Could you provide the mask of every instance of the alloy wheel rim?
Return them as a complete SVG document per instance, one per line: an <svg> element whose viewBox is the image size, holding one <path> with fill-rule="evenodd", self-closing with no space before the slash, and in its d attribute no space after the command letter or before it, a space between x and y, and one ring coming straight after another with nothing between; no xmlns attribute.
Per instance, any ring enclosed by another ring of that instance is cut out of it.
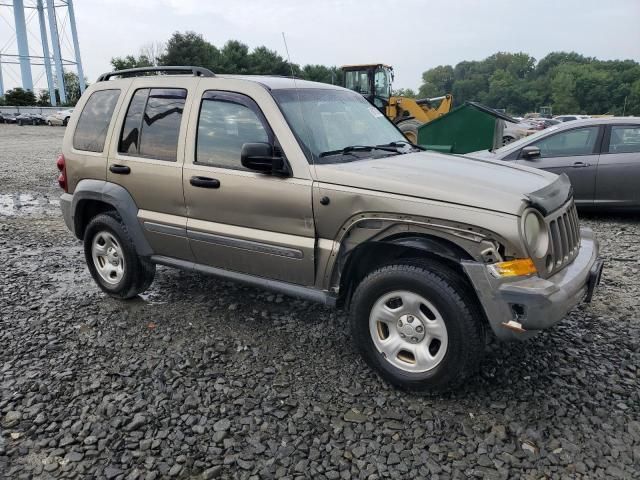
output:
<svg viewBox="0 0 640 480"><path fill-rule="evenodd" d="M93 262L96 269L101 278L107 283L111 285L116 285L122 280L125 270L125 263L121 246L115 237L110 232L102 231L95 235L93 240L91 249Z"/></svg>
<svg viewBox="0 0 640 480"><path fill-rule="evenodd" d="M376 348L389 363L401 370L413 373L424 373L438 366L442 361L446 353L448 344L448 336L445 321L436 307L432 303L422 296L406 290L397 290L382 295L374 304L370 312L369 327L371 337Z"/></svg>

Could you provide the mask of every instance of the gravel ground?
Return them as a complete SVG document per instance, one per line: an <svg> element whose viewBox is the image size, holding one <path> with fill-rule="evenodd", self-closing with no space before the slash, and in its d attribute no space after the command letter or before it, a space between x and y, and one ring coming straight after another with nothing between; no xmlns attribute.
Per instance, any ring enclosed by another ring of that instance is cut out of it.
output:
<svg viewBox="0 0 640 480"><path fill-rule="evenodd" d="M55 162L64 128L0 126L0 475L9 478L331 478L640 478L640 325L639 224L637 216L590 216L581 221L597 231L607 263L602 283L592 305L580 307L557 327L526 343L490 345L479 375L461 391L440 397L417 397L393 390L373 374L352 350L344 312L194 274L161 268L151 289L139 299L121 303L104 296L93 283L84 264L80 243L68 233L58 212Z"/></svg>

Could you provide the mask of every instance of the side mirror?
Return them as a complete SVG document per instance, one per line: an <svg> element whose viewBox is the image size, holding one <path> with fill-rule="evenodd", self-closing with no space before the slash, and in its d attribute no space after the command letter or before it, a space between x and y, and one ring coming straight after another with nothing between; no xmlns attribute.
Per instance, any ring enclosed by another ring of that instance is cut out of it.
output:
<svg viewBox="0 0 640 480"><path fill-rule="evenodd" d="M279 153L278 149L269 143L246 143L242 145L241 154L241 164L246 168L263 173L284 176L289 176L291 173L286 161Z"/></svg>
<svg viewBox="0 0 640 480"><path fill-rule="evenodd" d="M533 146L527 146L522 149L521 154L522 158L529 160L540 157L541 153L539 147Z"/></svg>

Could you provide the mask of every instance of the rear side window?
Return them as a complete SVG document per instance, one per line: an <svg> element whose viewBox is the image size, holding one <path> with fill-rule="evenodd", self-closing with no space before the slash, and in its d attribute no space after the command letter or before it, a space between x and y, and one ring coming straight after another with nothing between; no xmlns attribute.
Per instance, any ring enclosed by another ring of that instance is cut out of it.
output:
<svg viewBox="0 0 640 480"><path fill-rule="evenodd" d="M130 103L120 137L118 151L125 154L169 161L176 161L179 131L187 93L186 89L141 89L136 91Z"/></svg>
<svg viewBox="0 0 640 480"><path fill-rule="evenodd" d="M611 134L609 144L608 153L633 153L640 152L640 126L613 126L611 129Z"/></svg>
<svg viewBox="0 0 640 480"><path fill-rule="evenodd" d="M73 139L73 149L94 152L103 152L107 132L120 92L119 88L112 90L102 90L92 93L84 107L79 117Z"/></svg>

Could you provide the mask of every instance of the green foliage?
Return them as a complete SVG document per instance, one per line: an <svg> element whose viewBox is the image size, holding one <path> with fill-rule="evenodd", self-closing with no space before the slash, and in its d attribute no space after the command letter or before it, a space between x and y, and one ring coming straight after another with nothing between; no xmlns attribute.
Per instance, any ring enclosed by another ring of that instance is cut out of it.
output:
<svg viewBox="0 0 640 480"><path fill-rule="evenodd" d="M37 106L50 106L51 104L50 99L50 95L48 90L41 90L39 94L38 95L36 103Z"/></svg>
<svg viewBox="0 0 640 480"><path fill-rule="evenodd" d="M163 66L184 65L202 66L217 73L232 74L273 75L290 76L293 72L295 76L305 79L327 83L342 84L342 73L339 68L320 65L306 65L302 68L295 64L291 65L281 56L276 52L264 46L257 47L252 50L245 44L236 40L230 40L220 49L206 40L203 36L194 32L175 32L163 47L163 51L157 56L156 63ZM153 64L148 55L142 53L137 56L132 55L112 58L111 63L116 70L139 67L149 66Z"/></svg>
<svg viewBox="0 0 640 480"><path fill-rule="evenodd" d="M452 93L457 106L471 99L496 108L504 108L511 114L521 114L538 110L541 105L552 105L554 114L573 113L602 114L617 114L640 115L640 64L631 60L621 61L602 61L573 52L552 52L538 62L532 57L524 53L510 53L500 52L480 61L463 61L453 67L448 65L435 67L423 73L423 83L418 94L429 97Z"/></svg>
<svg viewBox="0 0 640 480"><path fill-rule="evenodd" d="M400 89L394 90L392 91L392 95L396 96L400 96L408 98L417 98L417 94L413 89L407 88L402 88Z"/></svg>
<svg viewBox="0 0 640 480"><path fill-rule="evenodd" d="M6 105L15 106L31 106L36 104L36 97L34 93L29 90L25 90L19 87L6 91L4 97L4 101Z"/></svg>
<svg viewBox="0 0 640 480"><path fill-rule="evenodd" d="M110 62L115 70L121 70L133 68L153 66L148 57L144 55L140 55L136 57L132 55L128 55L124 57L116 57L112 58Z"/></svg>

